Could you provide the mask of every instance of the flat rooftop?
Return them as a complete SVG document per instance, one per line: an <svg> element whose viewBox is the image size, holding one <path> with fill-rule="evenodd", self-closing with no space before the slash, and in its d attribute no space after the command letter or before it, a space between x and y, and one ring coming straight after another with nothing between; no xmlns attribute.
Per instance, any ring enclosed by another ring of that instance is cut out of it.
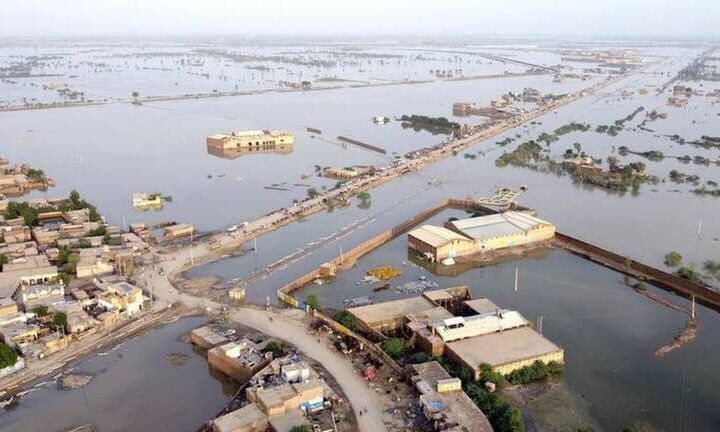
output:
<svg viewBox="0 0 720 432"><path fill-rule="evenodd" d="M423 297L419 296L410 298L391 301L370 305L346 309L347 311L367 324L372 326L372 323L390 319L396 319L402 316L419 312L435 308L435 304Z"/></svg>
<svg viewBox="0 0 720 432"><path fill-rule="evenodd" d="M462 390L442 393L437 393L437 386L438 382L450 378L450 376L438 362L434 361L424 363L411 365L415 372L427 386L422 385L418 388L426 388L420 400L430 404L439 402L438 406L445 406L441 410L449 423L457 423L461 426L456 430L471 432L492 432L493 430L485 415Z"/></svg>
<svg viewBox="0 0 720 432"><path fill-rule="evenodd" d="M476 240L482 240L499 237L503 237L527 231L540 226L552 226L552 224L546 221L524 213L512 211L484 216L482 216L450 222L453 227L467 236Z"/></svg>
<svg viewBox="0 0 720 432"><path fill-rule="evenodd" d="M257 405L253 403L215 419L213 423L215 430L222 432L233 432L247 426L264 421L267 422L267 417L260 409Z"/></svg>
<svg viewBox="0 0 720 432"><path fill-rule="evenodd" d="M556 352L563 350L530 327L522 327L504 331L447 343L446 347L452 351L467 364L474 365L478 368L480 364L485 363L495 367Z"/></svg>
<svg viewBox="0 0 720 432"><path fill-rule="evenodd" d="M500 307L488 299L486 298L479 298L477 299L468 300L462 303L478 314L482 314L487 313L494 312L501 309Z"/></svg>

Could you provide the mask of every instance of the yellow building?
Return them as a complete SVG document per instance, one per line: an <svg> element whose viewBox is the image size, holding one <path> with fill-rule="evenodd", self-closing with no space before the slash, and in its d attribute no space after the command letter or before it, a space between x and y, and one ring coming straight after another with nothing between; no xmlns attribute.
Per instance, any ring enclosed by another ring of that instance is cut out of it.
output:
<svg viewBox="0 0 720 432"><path fill-rule="evenodd" d="M408 235L409 246L429 259L435 261L441 261L446 258L480 253L517 246L521 246L548 240L554 237L556 228L553 224L524 213L513 211L448 222L447 228L427 225L412 231Z"/></svg>
<svg viewBox="0 0 720 432"><path fill-rule="evenodd" d="M138 208L151 207L162 207L163 205L162 197L158 194L144 193L133 193L133 206Z"/></svg>
<svg viewBox="0 0 720 432"><path fill-rule="evenodd" d="M474 252L474 241L463 235L443 227L429 225L425 225L420 228L413 230L408 233L408 238L409 246L417 252L434 261L440 261L446 258L459 256Z"/></svg>
<svg viewBox="0 0 720 432"><path fill-rule="evenodd" d="M235 151L241 153L270 152L287 153L292 151L294 143L294 136L288 132L276 130L251 130L247 131L237 131L230 134L215 134L207 137L207 143L208 151L214 154L226 151Z"/></svg>
<svg viewBox="0 0 720 432"><path fill-rule="evenodd" d="M483 252L516 246L525 245L550 239L555 236L555 225L522 212L508 211L507 212L454 221L449 223L449 228L474 240L476 251Z"/></svg>
<svg viewBox="0 0 720 432"><path fill-rule="evenodd" d="M98 296L99 304L110 310L115 310L124 313L129 316L136 314L142 310L144 300L142 290L135 286L126 282L120 282L108 286L106 292L102 293Z"/></svg>

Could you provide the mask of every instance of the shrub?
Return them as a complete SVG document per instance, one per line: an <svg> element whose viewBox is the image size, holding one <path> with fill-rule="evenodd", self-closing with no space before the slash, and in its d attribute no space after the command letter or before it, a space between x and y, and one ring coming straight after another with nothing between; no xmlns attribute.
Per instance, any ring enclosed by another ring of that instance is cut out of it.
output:
<svg viewBox="0 0 720 432"><path fill-rule="evenodd" d="M410 361L411 363L415 364L428 362L432 360L431 356L425 352L416 352L411 356Z"/></svg>
<svg viewBox="0 0 720 432"><path fill-rule="evenodd" d="M357 331L357 325L354 318L351 314L346 311L340 311L334 317L337 322L347 328L353 331Z"/></svg>
<svg viewBox="0 0 720 432"><path fill-rule="evenodd" d="M48 315L48 307L46 306L38 306L32 309L33 314L34 313L39 317L43 317Z"/></svg>
<svg viewBox="0 0 720 432"><path fill-rule="evenodd" d="M558 374L562 371L562 366L556 362L550 362L547 364L541 361L537 360L530 366L526 366L516 370L507 375L506 378L513 384L525 384L547 378L549 375Z"/></svg>
<svg viewBox="0 0 720 432"><path fill-rule="evenodd" d="M675 251L671 251L666 254L664 258L664 262L666 266L671 267L675 267L681 264L683 258L681 254Z"/></svg>
<svg viewBox="0 0 720 432"><path fill-rule="evenodd" d="M276 353L283 351L286 347L286 345L282 342L273 340L273 341L268 342L268 343L265 348L265 351Z"/></svg>
<svg viewBox="0 0 720 432"><path fill-rule="evenodd" d="M408 348L404 340L400 338L390 338L382 342L382 347L385 352L392 358L397 360L405 356L407 353Z"/></svg>
<svg viewBox="0 0 720 432"><path fill-rule="evenodd" d="M321 310L322 306L318 296L314 294L311 294L307 296L305 300L305 304L311 308L317 310Z"/></svg>
<svg viewBox="0 0 720 432"><path fill-rule="evenodd" d="M310 426L306 425L299 425L292 427L290 430L290 432L312 432L312 430Z"/></svg>
<svg viewBox="0 0 720 432"><path fill-rule="evenodd" d="M17 362L18 356L16 352L10 347L4 343L0 343L0 369L12 366Z"/></svg>

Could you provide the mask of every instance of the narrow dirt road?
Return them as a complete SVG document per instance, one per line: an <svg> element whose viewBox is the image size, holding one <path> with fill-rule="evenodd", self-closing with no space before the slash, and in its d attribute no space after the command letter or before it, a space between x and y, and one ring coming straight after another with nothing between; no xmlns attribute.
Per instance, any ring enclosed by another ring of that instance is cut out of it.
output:
<svg viewBox="0 0 720 432"><path fill-rule="evenodd" d="M383 418L384 413L377 393L369 387L366 383L355 371L350 361L315 337L307 333L307 323L290 316L295 313L302 315L301 311L293 310L276 312L248 307L235 307L230 310L229 317L232 321L257 330L270 337L283 340L293 345L305 355L319 362L334 378L345 394L355 413L360 432L378 432L387 431ZM171 274L180 270L183 266L186 250L174 256L164 257L164 261L154 269L148 267L138 276L138 282L151 290L157 298L155 307L159 309L165 308L170 303L182 303L190 307L218 311L224 306L205 298L192 296L181 292L174 288L168 279L168 274L160 276L158 267L164 267L166 272ZM361 415L360 410L368 409Z"/></svg>
<svg viewBox="0 0 720 432"><path fill-rule="evenodd" d="M278 313L255 309L243 308L231 312L229 316L231 320L260 331L269 336L284 340L292 344L306 355L322 364L325 368L335 379L345 393L355 412L360 431L372 432L388 430L382 420L384 414L378 396L355 371L351 363L338 352L332 349L312 335L307 333L306 324L282 313ZM361 416L359 410L365 407L368 411Z"/></svg>

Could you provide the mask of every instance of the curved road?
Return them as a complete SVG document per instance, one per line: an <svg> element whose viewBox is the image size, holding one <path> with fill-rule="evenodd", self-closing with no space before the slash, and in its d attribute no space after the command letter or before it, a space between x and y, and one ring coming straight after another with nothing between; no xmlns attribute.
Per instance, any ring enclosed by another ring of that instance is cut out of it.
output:
<svg viewBox="0 0 720 432"><path fill-rule="evenodd" d="M355 413L360 432L375 432L388 431L383 421L384 412L378 395L358 374L349 360L323 342L323 337L318 341L317 337L307 333L307 323L291 316L293 312L303 314L299 311L275 312L246 307L235 307L230 309L228 316L232 321L257 330L268 336L283 340L293 345L305 355L322 364L333 377L344 392ZM184 249L160 258L165 261L154 267L146 267L138 277L138 283L151 291L157 299L154 306L158 310L166 308L168 304L179 302L191 307L196 307L210 311L220 311L223 305L206 298L196 297L180 292L172 286L168 276L183 270L190 258L188 249ZM158 273L162 266L167 273L162 276ZM366 413L360 415L360 409L367 409ZM195 247L196 252L200 252L199 247Z"/></svg>

